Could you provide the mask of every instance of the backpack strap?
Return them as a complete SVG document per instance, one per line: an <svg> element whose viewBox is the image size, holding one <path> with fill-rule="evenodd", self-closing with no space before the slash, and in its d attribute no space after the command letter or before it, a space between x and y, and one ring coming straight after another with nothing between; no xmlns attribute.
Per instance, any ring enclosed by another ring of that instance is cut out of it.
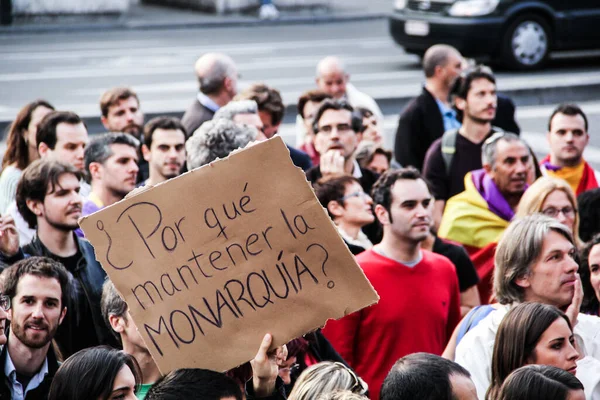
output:
<svg viewBox="0 0 600 400"><path fill-rule="evenodd" d="M442 156L447 174L449 174L451 164L456 151L456 144L458 132L458 129L452 129L447 131L442 135L441 144L441 150Z"/></svg>
<svg viewBox="0 0 600 400"><path fill-rule="evenodd" d="M465 334L477 325L482 320L490 314L494 309L492 305L480 305L472 309L463 320L460 325L459 330L456 341L456 346L461 341Z"/></svg>

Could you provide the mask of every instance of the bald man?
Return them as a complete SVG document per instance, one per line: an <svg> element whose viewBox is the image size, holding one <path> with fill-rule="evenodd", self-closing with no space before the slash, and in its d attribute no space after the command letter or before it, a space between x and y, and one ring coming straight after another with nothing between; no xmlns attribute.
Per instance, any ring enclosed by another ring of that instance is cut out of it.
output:
<svg viewBox="0 0 600 400"><path fill-rule="evenodd" d="M376 117L379 124L383 125L383 115L379 107L373 98L357 89L349 82L350 76L342 60L337 57L329 56L321 60L318 64L316 70L316 83L319 89L329 94L337 99L344 99L354 108L365 108L371 111Z"/></svg>
<svg viewBox="0 0 600 400"><path fill-rule="evenodd" d="M195 71L199 85L199 90L197 97L193 103L184 114L181 121L190 137L198 127L207 120L211 120L215 112L220 108L230 102L237 93L238 70L233 60L227 55L220 53L207 53L200 57L195 64Z"/></svg>

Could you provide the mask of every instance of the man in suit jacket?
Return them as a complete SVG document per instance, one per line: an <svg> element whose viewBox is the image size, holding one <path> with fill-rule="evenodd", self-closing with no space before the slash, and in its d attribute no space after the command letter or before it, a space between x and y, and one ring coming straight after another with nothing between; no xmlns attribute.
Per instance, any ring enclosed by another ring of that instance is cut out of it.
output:
<svg viewBox="0 0 600 400"><path fill-rule="evenodd" d="M455 48L447 45L435 45L428 49L423 58L423 67L426 78L426 82L421 94L410 102L403 111L400 117L395 140L395 158L403 166L411 165L422 171L425 155L431 144L447 130L460 128L461 124L461 117L452 106L449 99L451 85L464 68L465 64L463 57ZM520 130L514 119L515 106L509 98L502 96L498 96L497 111L492 125L497 126L507 131L519 134Z"/></svg>
<svg viewBox="0 0 600 400"><path fill-rule="evenodd" d="M215 112L221 107L227 104L237 93L237 85L238 73L236 65L230 57L224 54L218 53L207 53L200 57L195 64L195 71L198 78L199 86L199 90L197 97L184 114L182 118L182 123L186 130L189 138L198 127L207 120L211 120Z"/></svg>

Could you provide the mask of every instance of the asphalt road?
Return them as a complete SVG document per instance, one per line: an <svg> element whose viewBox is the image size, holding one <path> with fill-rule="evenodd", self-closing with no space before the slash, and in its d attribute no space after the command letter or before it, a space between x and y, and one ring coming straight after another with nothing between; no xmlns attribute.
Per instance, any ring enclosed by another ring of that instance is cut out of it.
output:
<svg viewBox="0 0 600 400"><path fill-rule="evenodd" d="M180 115L194 99L197 88L192 66L198 56L208 51L220 51L230 54L238 65L241 75L240 87L259 80L280 89L286 103L293 104L301 92L314 86L315 65L322 57L334 54L343 58L355 86L377 99L386 115L387 141L391 143L398 113L407 99L418 93L423 80L418 58L404 53L389 37L386 20L330 24L172 30L120 31L18 35L4 35L0 37L0 129L6 126L22 105L36 98L45 98L59 108L72 110L87 118L91 134L103 131L97 119L99 115L98 99L105 89L119 85L131 86L139 93L143 111L148 115L167 113ZM534 107L518 118L524 130L535 135L530 138L536 142L542 141L547 118L554 103L562 101L600 101L595 90L572 92L570 86L600 82L600 55L588 52L577 58L557 57L545 70L529 74L497 71L499 90L520 92L515 100L521 110L523 106ZM594 117L591 124L592 146L600 146L600 138L592 134L599 118ZM290 125L282 127L282 133L291 143ZM553 100L549 102L539 93L548 93L558 86L553 92ZM288 113L284 122L292 122L295 116Z"/></svg>

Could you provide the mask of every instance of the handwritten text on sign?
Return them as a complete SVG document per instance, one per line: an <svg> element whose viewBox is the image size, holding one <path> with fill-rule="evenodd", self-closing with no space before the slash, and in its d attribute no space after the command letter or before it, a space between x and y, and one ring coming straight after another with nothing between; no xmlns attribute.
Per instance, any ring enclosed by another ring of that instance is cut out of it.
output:
<svg viewBox="0 0 600 400"><path fill-rule="evenodd" d="M341 240L310 188L302 172L292 165L286 146L277 138L257 145L134 196L83 219L80 225L95 248L97 257L125 299L141 334L162 372L184 367L206 368L223 371L252 359L265 332L272 332L276 346L323 325L328 318L337 318L376 302L377 296Z"/></svg>

